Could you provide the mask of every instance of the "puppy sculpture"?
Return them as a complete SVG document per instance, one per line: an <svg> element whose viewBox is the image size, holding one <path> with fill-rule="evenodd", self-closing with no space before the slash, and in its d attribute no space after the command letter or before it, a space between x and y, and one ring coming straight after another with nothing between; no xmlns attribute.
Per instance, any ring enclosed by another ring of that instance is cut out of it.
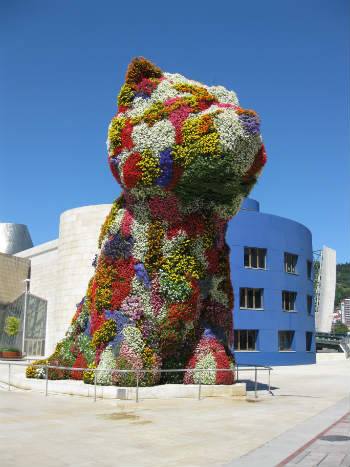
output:
<svg viewBox="0 0 350 467"><path fill-rule="evenodd" d="M135 58L129 66L124 84L118 98L119 110L109 126L107 142L110 170L122 188L122 194L115 202L102 228L99 241L99 253L94 262L96 270L89 284L86 295L79 305L67 334L48 361L52 364L88 369L70 371L50 369L49 378L83 378L88 384L93 381L94 369L139 369L140 384L150 385L160 382L174 382L216 384L233 384L233 371L204 371L233 368L233 289L230 281L229 248L225 242L226 222L239 211L242 200L251 191L266 161L266 156L260 133L260 119L254 112L240 108L235 93L220 86L208 86L176 74L164 73L144 58ZM135 373L102 372L97 372L97 383L102 384L135 385ZM43 371L34 365L27 370L27 376L42 377ZM153 370L187 368L185 373L162 373Z"/></svg>

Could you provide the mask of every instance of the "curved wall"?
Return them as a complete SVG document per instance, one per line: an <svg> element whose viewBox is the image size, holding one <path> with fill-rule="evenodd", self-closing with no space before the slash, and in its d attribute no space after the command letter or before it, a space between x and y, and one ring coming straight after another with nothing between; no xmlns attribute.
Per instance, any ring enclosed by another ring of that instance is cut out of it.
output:
<svg viewBox="0 0 350 467"><path fill-rule="evenodd" d="M63 337L74 315L76 308L75 304L79 303L86 292L89 280L94 273L92 262L98 250L98 239L101 227L112 205L108 204L82 207L66 211L61 215L60 221L58 245L57 268L56 280L57 285L55 301L55 312L53 321L49 331L49 349L52 350L57 340Z"/></svg>
<svg viewBox="0 0 350 467"><path fill-rule="evenodd" d="M303 225L288 219L273 215L260 213L258 203L254 200L246 199L242 205L241 211L230 221L227 233L227 242L231 249L230 259L231 269L231 277L234 289L235 300L234 311L234 330L258 330L257 351L235 351L237 363L253 363L269 365L279 365L315 363L314 324L314 316L313 307L310 315L307 306L307 296L313 296L313 281L308 277L307 262L313 260L312 251L312 239L311 232ZM240 309L240 287L263 289L263 310ZM244 267L244 247L267 248L266 261L266 269L252 269ZM294 331L294 337L291 351L279 351L278 331ZM295 312L282 311L282 294L283 290L297 292ZM284 269L284 252L298 255L297 274L286 273ZM311 352L306 350L306 332L312 332Z"/></svg>
<svg viewBox="0 0 350 467"><path fill-rule="evenodd" d="M0 223L0 252L3 253L12 255L18 252L31 248L33 245L27 226L22 224L8 223Z"/></svg>

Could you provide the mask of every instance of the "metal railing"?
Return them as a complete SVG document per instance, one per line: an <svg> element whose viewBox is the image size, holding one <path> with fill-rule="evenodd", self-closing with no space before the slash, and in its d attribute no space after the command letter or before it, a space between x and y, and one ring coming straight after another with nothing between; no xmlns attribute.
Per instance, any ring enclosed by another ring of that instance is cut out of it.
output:
<svg viewBox="0 0 350 467"><path fill-rule="evenodd" d="M254 371L254 395L256 399L258 398L257 394L258 388L258 371L268 371L268 391L271 395L271 372L273 368L268 366L249 364L235 364L234 369L194 369L163 369L159 370L153 369L148 370L146 369L138 370L128 369L130 370L116 369L81 368L48 365L44 365L29 363L13 363L0 361L0 364L8 365L8 390L11 391L11 366L22 366L26 367L31 366L35 366L35 368L45 368L45 378L32 378L35 380L45 379L45 396L48 396L49 369L53 369L73 371L94 371L94 400L96 403L97 397L97 385L105 386L97 383L97 372L126 373L136 373L136 386L130 386L136 388L135 395L135 401L139 402L140 375L147 373L166 373L197 372L201 373L198 385L198 400L201 400L201 395L202 377L203 373L214 371L217 372L235 372L236 376L234 384L239 381L239 373L246 371Z"/></svg>

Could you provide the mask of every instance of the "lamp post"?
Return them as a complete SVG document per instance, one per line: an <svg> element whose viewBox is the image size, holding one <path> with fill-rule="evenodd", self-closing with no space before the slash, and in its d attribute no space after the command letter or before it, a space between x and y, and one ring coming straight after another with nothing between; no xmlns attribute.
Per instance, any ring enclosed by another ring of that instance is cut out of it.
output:
<svg viewBox="0 0 350 467"><path fill-rule="evenodd" d="M29 291L30 283L30 279L24 279L26 280L22 281L26 283L25 295L24 304L23 323L22 343L22 358L24 354L25 336L25 332L27 307L27 296Z"/></svg>

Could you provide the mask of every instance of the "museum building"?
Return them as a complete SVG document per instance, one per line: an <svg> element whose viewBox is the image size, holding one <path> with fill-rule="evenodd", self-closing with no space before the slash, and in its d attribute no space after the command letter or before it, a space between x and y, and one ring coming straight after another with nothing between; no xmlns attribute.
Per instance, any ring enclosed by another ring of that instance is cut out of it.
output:
<svg viewBox="0 0 350 467"><path fill-rule="evenodd" d="M230 221L227 233L227 242L230 247L231 276L235 299L233 314L234 318L234 349L237 363L272 365L315 364L314 322L312 266L312 234L305 226L286 218L259 212L259 202L248 198L243 201L240 212ZM50 355L59 339L63 337L70 323L77 304L85 293L88 282L94 273L92 262L97 250L97 244L100 228L111 208L110 204L74 208L61 214L58 239L31 248L26 237L26 249L20 251L14 247L14 242L21 244L13 233L24 229L16 224L6 224L6 229L0 230L2 244L9 245L6 235L12 231L12 247L0 253L0 270L9 283L18 280L18 261L21 265L21 285L14 288L11 294L7 294L0 304L0 345L4 343L3 321L8 314L22 315L27 300L27 324L25 332L25 351L37 355ZM30 278L30 287L25 291L23 281Z"/></svg>

